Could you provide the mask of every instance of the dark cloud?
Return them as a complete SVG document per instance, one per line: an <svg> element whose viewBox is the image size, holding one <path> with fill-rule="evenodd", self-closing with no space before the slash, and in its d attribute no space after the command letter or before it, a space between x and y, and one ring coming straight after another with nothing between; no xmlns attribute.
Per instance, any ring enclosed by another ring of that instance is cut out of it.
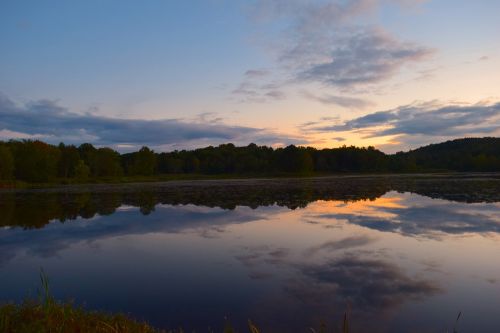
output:
<svg viewBox="0 0 500 333"><path fill-rule="evenodd" d="M393 110L376 112L344 122L344 123L325 126L309 126L306 130L321 132L350 131L365 130L367 137L375 137L391 135L416 136L420 135L432 137L449 137L496 134L500 129L500 103L489 105L482 104L469 106L458 105L442 106L437 106L432 103L426 104L403 106ZM430 141L435 140L429 137Z"/></svg>
<svg viewBox="0 0 500 333"><path fill-rule="evenodd" d="M109 145L114 146L127 145L136 146L147 145L151 146L174 145L181 145L190 146L194 141L209 144L228 142L247 144L251 142L270 144L299 142L299 138L284 136L263 129L241 126L235 126L222 123L220 118L207 120L206 114L191 122L179 119L147 120L114 118L89 114L80 114L72 112L53 101L45 100L33 101L20 106L4 96L0 94L0 131L5 130L20 133L55 143L62 141L69 143L76 143L89 142L99 145ZM270 92L275 98L279 97L279 92Z"/></svg>
<svg viewBox="0 0 500 333"><path fill-rule="evenodd" d="M316 285L320 283L330 287L330 299L339 298L345 303L350 302L357 311L383 311L396 306L410 300L419 299L437 294L442 290L430 281L413 278L407 275L398 267L391 263L379 260L361 258L349 255L318 265L304 265L299 268L303 275L313 280Z"/></svg>
<svg viewBox="0 0 500 333"><path fill-rule="evenodd" d="M336 327L342 320L343 313L348 309L356 323L354 331L365 332L385 332L390 331L384 326L391 322L391 314L404 304L426 299L442 292L440 286L433 281L411 276L400 267L393 262L351 255L345 255L322 262L312 263L298 263L288 262L288 266L282 266L289 271L288 278L282 282L282 293L274 293L265 296L258 302L257 313L253 316L278 332L304 332L309 327L319 327L322 323L329 327ZM287 323L287 327L272 327L278 323ZM290 318L289 313L295 313ZM309 322L309 326L303 324Z"/></svg>
<svg viewBox="0 0 500 333"><path fill-rule="evenodd" d="M286 260L290 253L290 250L286 248L277 248L267 253L268 258L265 261L266 263L275 265L278 264L282 263Z"/></svg>
<svg viewBox="0 0 500 333"><path fill-rule="evenodd" d="M322 131L345 131L376 126L385 125L392 121L397 120L397 115L390 112L375 112L346 122L343 124L330 126L318 127L313 129L321 132Z"/></svg>

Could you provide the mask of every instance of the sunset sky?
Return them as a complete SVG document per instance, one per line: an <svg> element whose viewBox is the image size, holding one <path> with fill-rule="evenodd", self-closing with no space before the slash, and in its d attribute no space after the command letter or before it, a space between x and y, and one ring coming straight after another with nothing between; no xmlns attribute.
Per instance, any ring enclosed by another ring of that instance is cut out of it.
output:
<svg viewBox="0 0 500 333"><path fill-rule="evenodd" d="M500 136L500 1L496 0L207 0L157 0L139 1L125 0L45 1L3 0L0 6L0 139L35 138L52 143L91 143L128 152L146 144L158 151L191 148L230 142L240 145L254 143L278 146L293 144L320 147L334 147L342 145L374 146L386 152L394 152L463 136Z"/></svg>

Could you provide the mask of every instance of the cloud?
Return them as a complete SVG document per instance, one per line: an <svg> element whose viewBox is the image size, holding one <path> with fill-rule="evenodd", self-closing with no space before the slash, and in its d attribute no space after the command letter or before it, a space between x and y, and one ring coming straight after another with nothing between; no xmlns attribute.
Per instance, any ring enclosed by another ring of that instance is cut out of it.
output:
<svg viewBox="0 0 500 333"><path fill-rule="evenodd" d="M449 235L500 233L500 218L497 218L499 207L489 204L479 204L471 205L462 203L435 201L431 199L418 196L405 204L401 202L401 207L379 206L373 205L374 212L353 211L351 214L333 213L311 216L316 219L324 219L345 220L349 223L380 231L396 233L412 237L438 238Z"/></svg>
<svg viewBox="0 0 500 333"><path fill-rule="evenodd" d="M262 103L275 100L282 100L286 98L285 92L280 89L280 85L275 83L268 83L267 81L272 73L266 70L254 70L248 70L244 73L244 77L241 83L231 92L232 96L236 98L238 102L245 103Z"/></svg>
<svg viewBox="0 0 500 333"><path fill-rule="evenodd" d="M263 219L266 217L255 211L247 208L236 210L225 210L218 208L197 207L192 205L185 206L157 206L155 214L151 214L146 217L139 217L141 213L137 209L131 210L117 210L113 214L105 216L105 223L102 222L104 217L96 215L92 217L85 224L80 218L73 221L66 221L66 223L55 223L49 224L40 229L25 230L20 228L11 228L3 231L0 235L0 252L4 255L0 256L0 265L20 253L27 252L32 256L49 257L55 256L61 251L77 243L84 242L88 243L119 236L134 235L141 235L153 232L158 233L167 233L196 232L202 237L206 237L206 233L230 225ZM147 223L137 223L138 218L147 219ZM107 215L103 211L100 215Z"/></svg>
<svg viewBox="0 0 500 333"><path fill-rule="evenodd" d="M400 311L403 304L429 298L443 291L437 283L418 276L413 277L402 268L390 261L367 258L349 254L319 262L295 262L292 257L280 267L288 272L286 279L281 282L282 290L266 293L256 299L257 303L250 315L271 331L282 332L292 332L297 328L305 331L307 327L336 327L340 321L347 307L352 316L356 318L356 331L383 332L388 331L386 325L392 322L391 312ZM269 266L264 270L258 272L265 273L274 272L275 266ZM284 274L275 274L275 280ZM293 318L287 314L294 313Z"/></svg>
<svg viewBox="0 0 500 333"><path fill-rule="evenodd" d="M303 91L302 94L306 98L317 101L324 104L332 105L336 105L344 108L353 109L364 109L374 105L374 103L370 101L364 99L352 97L343 96L326 94L327 95L318 96L307 91Z"/></svg>
<svg viewBox="0 0 500 333"><path fill-rule="evenodd" d="M269 29L278 33L267 34L280 41L269 42L277 54L277 61L292 74L297 82L318 82L342 90L354 90L359 87L380 83L393 77L408 64L421 62L434 53L433 49L413 43L399 40L382 27L374 23L372 18L379 8L386 5L395 4L403 8L418 4L422 1L356 0L338 1L334 0L320 1L306 1L262 0L256 2L253 12L253 16L259 24L268 24Z"/></svg>
<svg viewBox="0 0 500 333"><path fill-rule="evenodd" d="M314 30L320 27L327 27L347 20L353 17L372 11L379 5L380 1L374 0L350 0L341 2L339 1L313 1L291 0L257 0L252 12L253 16L260 20L272 20L283 17L288 18L292 15L294 20L292 23L296 24L301 30Z"/></svg>
<svg viewBox="0 0 500 333"><path fill-rule="evenodd" d="M270 72L266 70L256 69L250 69L245 72L245 77L252 78L258 78L267 76L271 73Z"/></svg>
<svg viewBox="0 0 500 333"><path fill-rule="evenodd" d="M393 135L401 136L398 140L411 141L412 137L423 137L427 143L433 141L438 137L442 139L476 135L494 135L499 133L500 127L500 103L488 105L481 104L471 105L438 105L433 102L403 106L392 110L375 112L340 123L324 126L306 126L304 130L316 132L364 131L366 137L370 138Z"/></svg>
<svg viewBox="0 0 500 333"><path fill-rule="evenodd" d="M57 143L61 141L68 143L76 143L89 142L99 145L108 145L116 147L125 146L131 147L145 145L156 147L167 145L190 147L195 146L200 143L209 144L228 142L247 144L251 142L262 144L286 144L304 142L303 138L278 134L265 129L223 124L220 119L207 119L207 114L203 114L193 121L178 119L144 120L140 119L126 119L114 118L89 114L81 114L72 112L53 101L47 100L34 101L19 105L4 96L0 95L0 133L4 136L14 133L13 137L25 137L37 138L48 142ZM279 97L278 92L273 92L274 98Z"/></svg>
<svg viewBox="0 0 500 333"><path fill-rule="evenodd" d="M197 114L195 118L196 122L206 123L219 124L223 122L223 118L217 116L217 113L213 112L202 112L202 113Z"/></svg>
<svg viewBox="0 0 500 333"><path fill-rule="evenodd" d="M372 243L376 241L375 238L363 235L358 236L354 236L348 237L338 240L333 241L329 241L314 247L310 248L304 252L307 256L314 255L321 251L326 251L330 252L364 246Z"/></svg>
<svg viewBox="0 0 500 333"><path fill-rule="evenodd" d="M313 280L315 285L320 283L331 287L329 298L334 300L334 297L350 302L356 307L356 311L364 311L369 312L374 311L387 310L409 300L419 299L437 294L441 291L439 287L429 281L413 278L407 275L398 267L390 263L374 259L365 259L349 255L318 265L304 265L300 267L301 273Z"/></svg>
<svg viewBox="0 0 500 333"><path fill-rule="evenodd" d="M405 65L412 62L417 62L427 58L433 51L427 48L410 43L398 41L387 32L379 28L360 30L332 42L333 45L329 53L329 59L312 65L299 72L298 78L303 80L321 82L328 85L344 88L351 88L357 86L381 82L392 77Z"/></svg>
<svg viewBox="0 0 500 333"><path fill-rule="evenodd" d="M265 96L275 99L279 100L280 99L284 99L286 98L286 94L282 91L278 90L272 90L266 93L265 92Z"/></svg>
<svg viewBox="0 0 500 333"><path fill-rule="evenodd" d="M436 237L442 234L492 233L500 233L500 220L494 216L499 210L485 205L478 209L471 209L470 207L466 213L459 204L447 204L445 205L427 205L423 207L410 207L402 209L383 209L387 212L395 214L395 218L380 218L366 219L359 216L352 219L351 222L359 225L384 231L395 232L411 236L422 235L420 236Z"/></svg>
<svg viewBox="0 0 500 333"><path fill-rule="evenodd" d="M253 268L267 264L275 266L281 264L285 263L289 258L290 253L290 249L286 248L271 248L268 246L263 246L261 247L249 247L245 248L246 253L237 255L236 254L235 258L248 268Z"/></svg>

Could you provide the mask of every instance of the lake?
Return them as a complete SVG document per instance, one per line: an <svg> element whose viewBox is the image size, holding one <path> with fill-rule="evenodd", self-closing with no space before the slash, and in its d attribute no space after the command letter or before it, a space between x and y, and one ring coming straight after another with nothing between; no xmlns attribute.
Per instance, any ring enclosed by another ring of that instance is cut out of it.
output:
<svg viewBox="0 0 500 333"><path fill-rule="evenodd" d="M500 325L500 174L471 175L355 176L297 179L214 181L189 181L147 184L78 186L43 190L1 191L0 199L0 301L19 301L27 297L36 297L41 266L49 276L52 293L60 300L72 299L90 309L125 313L163 328L183 327L188 331L207 332L209 328L220 330L226 319L244 332L248 318L265 332L309 332L309 327L319 328L322 322L329 327L340 327L344 313L348 310L352 332L445 332L453 329L458 313L462 313L457 325L459 332L499 332Z"/></svg>

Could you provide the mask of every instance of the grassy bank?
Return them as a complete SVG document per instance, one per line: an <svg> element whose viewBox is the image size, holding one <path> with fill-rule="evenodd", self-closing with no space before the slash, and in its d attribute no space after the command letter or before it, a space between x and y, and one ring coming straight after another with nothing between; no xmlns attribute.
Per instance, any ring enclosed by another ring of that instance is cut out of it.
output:
<svg viewBox="0 0 500 333"><path fill-rule="evenodd" d="M7 333L26 333L31 332L48 333L85 332L112 333L118 332L129 333L156 333L165 332L156 329L145 323L138 322L120 314L116 315L87 311L82 308L69 303L63 303L52 301L43 303L38 301L30 300L18 305L14 304L8 304L0 306L0 332Z"/></svg>
<svg viewBox="0 0 500 333"><path fill-rule="evenodd" d="M137 321L122 314L108 314L95 311L88 311L83 308L70 303L64 303L51 299L41 302L38 300L27 300L20 304L8 304L0 305L0 332L5 333L124 333L184 333L183 329L167 330L157 329L146 323ZM249 321L247 333L258 333L261 331ZM237 333L228 323L221 333ZM206 331L210 333L214 333L211 329Z"/></svg>
<svg viewBox="0 0 500 333"><path fill-rule="evenodd" d="M167 330L156 329L147 323L135 320L123 314L109 314L96 311L89 311L71 302L65 302L57 301L50 293L48 276L41 269L40 278L41 285L38 298L26 300L20 304L8 303L0 304L0 332L5 333L183 333L183 329ZM260 331L249 321L248 325L250 333L259 333ZM222 333L236 333L228 323Z"/></svg>
<svg viewBox="0 0 500 333"><path fill-rule="evenodd" d="M119 332L128 333L162 333L167 331L158 330L145 323L138 322L121 314L107 314L94 311L87 311L82 306L77 306L70 302L60 302L56 300L51 296L49 288L49 282L47 277L42 270L40 275L41 283L41 288L38 299L34 300L26 300L21 304L17 304L9 303L0 305L0 332L7 333L88 333L92 332L101 333L115 333Z"/></svg>

